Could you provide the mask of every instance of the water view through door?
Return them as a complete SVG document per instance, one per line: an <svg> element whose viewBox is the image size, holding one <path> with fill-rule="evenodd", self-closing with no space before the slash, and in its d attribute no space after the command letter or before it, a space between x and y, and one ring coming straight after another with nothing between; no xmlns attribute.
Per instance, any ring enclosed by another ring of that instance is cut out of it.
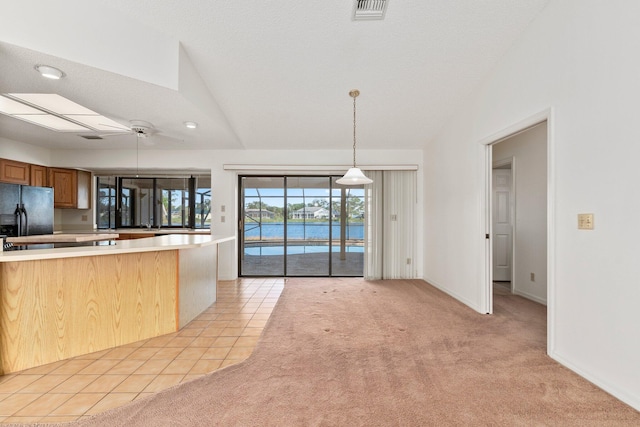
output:
<svg viewBox="0 0 640 427"><path fill-rule="evenodd" d="M362 186L341 186L334 182L339 177L319 176L246 176L240 177L241 205L239 269L242 276L362 276L364 253L364 190Z"/></svg>

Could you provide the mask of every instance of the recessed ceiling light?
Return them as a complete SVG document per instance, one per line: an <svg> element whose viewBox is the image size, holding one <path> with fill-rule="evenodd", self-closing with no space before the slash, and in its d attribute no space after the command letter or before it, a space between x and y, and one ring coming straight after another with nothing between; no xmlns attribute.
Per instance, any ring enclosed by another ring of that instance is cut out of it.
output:
<svg viewBox="0 0 640 427"><path fill-rule="evenodd" d="M189 121L185 121L187 122L184 122L185 127L189 128L190 129L194 129L198 127L198 124L195 122Z"/></svg>
<svg viewBox="0 0 640 427"><path fill-rule="evenodd" d="M51 66L39 64L34 67L43 77L51 79L58 80L65 76L65 73L61 70Z"/></svg>

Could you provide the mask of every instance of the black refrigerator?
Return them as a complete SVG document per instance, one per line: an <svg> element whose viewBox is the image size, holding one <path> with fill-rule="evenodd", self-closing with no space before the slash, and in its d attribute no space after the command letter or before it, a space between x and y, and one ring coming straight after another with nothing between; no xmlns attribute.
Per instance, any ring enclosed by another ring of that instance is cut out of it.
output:
<svg viewBox="0 0 640 427"><path fill-rule="evenodd" d="M49 234L53 233L54 212L53 189L48 187L39 187L4 183L0 183L0 234L8 236L21 236Z"/></svg>

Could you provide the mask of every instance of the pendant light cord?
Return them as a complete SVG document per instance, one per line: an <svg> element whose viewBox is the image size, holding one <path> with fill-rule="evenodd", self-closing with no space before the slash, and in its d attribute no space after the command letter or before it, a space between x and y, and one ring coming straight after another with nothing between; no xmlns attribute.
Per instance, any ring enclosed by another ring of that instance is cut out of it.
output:
<svg viewBox="0 0 640 427"><path fill-rule="evenodd" d="M356 168L356 98L359 94L359 90L352 90L349 95L353 97L353 167Z"/></svg>

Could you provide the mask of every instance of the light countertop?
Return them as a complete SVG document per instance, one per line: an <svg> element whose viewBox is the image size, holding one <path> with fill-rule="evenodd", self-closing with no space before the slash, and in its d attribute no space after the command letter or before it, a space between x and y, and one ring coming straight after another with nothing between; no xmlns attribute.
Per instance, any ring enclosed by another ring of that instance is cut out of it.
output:
<svg viewBox="0 0 640 427"><path fill-rule="evenodd" d="M162 236L128 240L119 240L110 245L86 246L46 249L20 250L0 252L0 262L27 261L34 260L79 257L158 251L184 249L202 247L233 240L235 236L187 234L171 234Z"/></svg>
<svg viewBox="0 0 640 427"><path fill-rule="evenodd" d="M91 234L148 234L160 235L171 234L207 235L211 235L211 230L209 229L167 228L121 228L115 229L72 229L54 232L56 233Z"/></svg>
<svg viewBox="0 0 640 427"><path fill-rule="evenodd" d="M119 234L105 233L57 233L53 234L35 235L16 237L7 237L6 241L14 244L15 245L22 245L44 243L74 243L89 242L118 239Z"/></svg>

